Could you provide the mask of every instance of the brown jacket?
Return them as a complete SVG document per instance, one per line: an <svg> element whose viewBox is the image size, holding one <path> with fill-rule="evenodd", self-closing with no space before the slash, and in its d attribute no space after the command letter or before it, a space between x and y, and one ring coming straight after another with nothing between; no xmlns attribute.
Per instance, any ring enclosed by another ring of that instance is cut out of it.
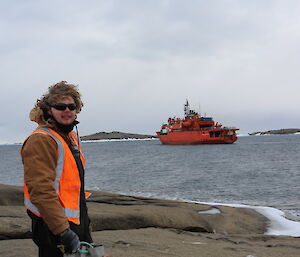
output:
<svg viewBox="0 0 300 257"><path fill-rule="evenodd" d="M31 201L38 209L52 233L56 235L61 233L69 227L68 221L64 214L63 208L61 206L56 192L54 186L54 182L56 175L56 168L58 157L57 152L58 146L55 140L50 136L43 134L33 134L25 141L21 150L21 154L24 167L24 179L27 186ZM45 125L55 130L69 143L71 143L71 137L65 135L43 119L41 116L43 112L38 108L34 108L30 114L30 119L37 122L40 125Z"/></svg>

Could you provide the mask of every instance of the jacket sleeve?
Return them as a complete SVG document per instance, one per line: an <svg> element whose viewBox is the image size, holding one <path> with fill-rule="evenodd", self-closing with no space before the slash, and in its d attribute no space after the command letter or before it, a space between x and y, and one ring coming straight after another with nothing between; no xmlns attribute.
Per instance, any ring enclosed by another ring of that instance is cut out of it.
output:
<svg viewBox="0 0 300 257"><path fill-rule="evenodd" d="M54 183L56 175L56 169L58 156L57 155L58 147L56 141L50 136L43 134L32 134L26 141L22 148L21 152L24 169L24 179L29 192L31 202L37 207L43 219L53 234L56 235L66 230L69 226L68 221L64 214L64 211L59 201L58 196L54 187Z"/></svg>

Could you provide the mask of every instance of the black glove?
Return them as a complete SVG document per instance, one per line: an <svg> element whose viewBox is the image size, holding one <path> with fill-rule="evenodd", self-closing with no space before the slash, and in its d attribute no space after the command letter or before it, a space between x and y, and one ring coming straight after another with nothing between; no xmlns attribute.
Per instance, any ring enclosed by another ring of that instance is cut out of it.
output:
<svg viewBox="0 0 300 257"><path fill-rule="evenodd" d="M74 253L79 249L80 245L80 243L79 238L75 232L73 232L69 227L68 229L64 231L64 232L60 234L61 242L64 246L64 249L65 253Z"/></svg>

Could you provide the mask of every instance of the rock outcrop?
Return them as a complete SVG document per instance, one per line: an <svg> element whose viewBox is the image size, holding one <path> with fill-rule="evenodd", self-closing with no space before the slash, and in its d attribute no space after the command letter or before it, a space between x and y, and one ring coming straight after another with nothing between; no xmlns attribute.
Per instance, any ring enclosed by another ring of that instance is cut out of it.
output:
<svg viewBox="0 0 300 257"><path fill-rule="evenodd" d="M81 140L83 141L96 140L103 140L122 139L147 139L156 138L156 136L152 135L137 134L120 132L116 131L112 131L114 132L100 132L93 134L85 136L81 136Z"/></svg>
<svg viewBox="0 0 300 257"><path fill-rule="evenodd" d="M266 218L253 210L249 209L225 207L226 206L213 206L192 203L150 198L129 196L96 191L91 191L92 195L88 200L89 217L91 218L93 231L134 229L151 227L162 228L172 228L186 231L228 234L264 233L266 229ZM23 200L22 187L2 185L0 185L0 239L25 238L30 237L30 220L23 205ZM209 212L213 208L218 212Z"/></svg>
<svg viewBox="0 0 300 257"><path fill-rule="evenodd" d="M292 128L288 129L283 129L273 130L263 131L259 131L251 133L248 134L250 135L260 135L277 134L292 134L299 133L300 131L300 129L294 128L295 129Z"/></svg>
<svg viewBox="0 0 300 257"><path fill-rule="evenodd" d="M122 195L96 191L92 191L92 195L88 200L89 213L92 221L94 231L92 235L95 242L104 244L106 252L115 257L129 257L179 256L190 257L221 257L260 256L260 257L279 256L299 257L299 238L264 235L267 222L265 217L250 209L225 207L149 198ZM23 205L22 187L0 185L0 256L11 257L34 257L38 255L38 249L30 238L30 220Z"/></svg>

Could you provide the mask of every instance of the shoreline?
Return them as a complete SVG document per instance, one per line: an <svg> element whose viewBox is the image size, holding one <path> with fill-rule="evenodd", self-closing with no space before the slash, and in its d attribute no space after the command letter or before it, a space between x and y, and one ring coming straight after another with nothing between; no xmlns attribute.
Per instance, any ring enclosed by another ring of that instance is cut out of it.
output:
<svg viewBox="0 0 300 257"><path fill-rule="evenodd" d="M100 192L100 194L125 197L136 199L155 199L161 201L172 202L176 202L190 204L198 204L202 205L209 206L214 210L214 206L221 206L233 208L249 209L253 210L262 215L268 220L268 225L266 226L266 230L265 235L274 235L285 236L300 237L300 219L297 217L290 217L283 211L277 208L266 205L253 205L238 203L207 202L188 200L190 199L174 199L157 196L152 196L140 194L141 195L130 195L122 192L118 193L107 192L103 192L98 189L87 189L87 191L93 192L92 196ZM21 186L13 185L0 184L0 194L1 192L1 186L16 188L22 188ZM1 193L0 195L0 207L1 205ZM94 202L88 199L87 202ZM213 214L218 214L216 213L210 213ZM145 140L144 138L140 140Z"/></svg>
<svg viewBox="0 0 300 257"><path fill-rule="evenodd" d="M138 257L176 256L193 257L199 256L208 257L245 257L249 255L262 257L277 256L285 256L294 257L298 256L300 251L299 238L287 236L266 235L269 222L267 218L252 208L223 206L218 204L196 203L126 195L97 191L92 191L92 196L87 200L88 210L92 223L94 242L103 243L107 252L113 257L123 257L127 256ZM23 189L19 186L2 185L0 187L0 256L21 257L25 251L27 257L37 256L37 249L30 238L30 227L31 223L23 205Z"/></svg>
<svg viewBox="0 0 300 257"><path fill-rule="evenodd" d="M271 232L271 235L280 235L293 236L300 237L300 209L297 213L299 212L299 214L288 213L288 210L281 209L272 204L271 205L265 204L266 205L256 204L251 204L235 202L234 203L222 202L213 202L197 201L184 198L174 198L156 195L139 193L139 194L131 195L125 192L121 191L115 194L125 195L131 197L139 197L152 198L164 200L169 201L174 201L200 204L212 206L224 206L238 208L249 208L255 210L263 215L279 227L276 232ZM94 188L88 189L88 191L100 191L99 187L92 187ZM288 230L284 228L287 223L287 227L292 227L291 234L289 234ZM299 230L295 236L294 227L297 227ZM280 234L280 229L282 229L282 234ZM295 206L297 210L300 208ZM272 225L272 231L273 227L276 225Z"/></svg>
<svg viewBox="0 0 300 257"><path fill-rule="evenodd" d="M157 141L160 139L156 138L146 138L142 139L138 138L123 138L121 139L105 139L85 140L80 142L83 143L93 143L110 142L121 142L138 141Z"/></svg>
<svg viewBox="0 0 300 257"><path fill-rule="evenodd" d="M81 143L89 143L108 142L118 142L137 141L159 141L159 139L155 137L151 137L147 138L130 138L112 139L104 139L86 140L82 140ZM294 132L296 133L277 134L261 134L251 135L254 136L282 136L289 135L287 136L294 135L300 135L300 132ZM24 143L20 142L13 142L11 143L5 142L1 143L0 142L0 146L6 146L21 145ZM237 137L250 137L252 136L248 134L250 133L244 133L242 134L237 134Z"/></svg>
<svg viewBox="0 0 300 257"><path fill-rule="evenodd" d="M294 237L300 237L300 220L293 219L289 219L284 212L276 208L267 206L254 206L242 204L211 203L201 202L196 202L194 203L198 203L207 204L212 206L216 205L227 206L237 208L249 208L254 210L261 214L269 220L269 224L267 227L267 231L263 234L268 235L289 236Z"/></svg>

